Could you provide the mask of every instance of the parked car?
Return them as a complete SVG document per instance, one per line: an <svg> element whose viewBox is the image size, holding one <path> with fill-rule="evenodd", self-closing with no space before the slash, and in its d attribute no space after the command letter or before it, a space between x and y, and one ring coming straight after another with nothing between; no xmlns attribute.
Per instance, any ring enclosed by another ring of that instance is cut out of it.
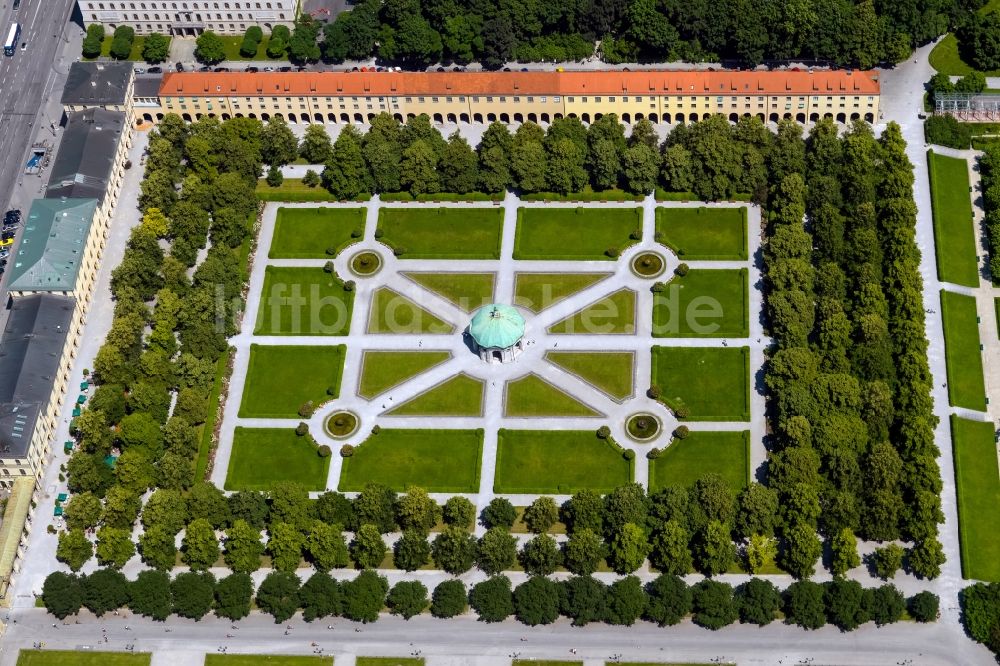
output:
<svg viewBox="0 0 1000 666"><path fill-rule="evenodd" d="M210 66L204 66L200 67L199 67L197 71L200 72L208 72L212 71Z"/></svg>
<svg viewBox="0 0 1000 666"><path fill-rule="evenodd" d="M214 69L214 72L231 72L230 68L226 67L218 67Z"/></svg>
<svg viewBox="0 0 1000 666"><path fill-rule="evenodd" d="M255 66L249 66L251 67L247 67L245 71L249 73L255 73L259 72L259 68Z"/></svg>
<svg viewBox="0 0 1000 666"><path fill-rule="evenodd" d="M163 73L162 67L157 66L153 66L148 69L148 73L153 74Z"/></svg>
<svg viewBox="0 0 1000 666"><path fill-rule="evenodd" d="M276 68L272 67L268 66L269 67L265 67L263 71L266 72L274 72Z"/></svg>
<svg viewBox="0 0 1000 666"><path fill-rule="evenodd" d="M288 72L292 71L292 67L290 66L281 66L278 71L283 72Z"/></svg>
<svg viewBox="0 0 1000 666"><path fill-rule="evenodd" d="M134 73L138 75L144 74L146 70L144 68L140 67L134 67Z"/></svg>
<svg viewBox="0 0 1000 666"><path fill-rule="evenodd" d="M185 71L185 69L183 63L179 62L177 62L175 66L177 72L181 72Z"/></svg>

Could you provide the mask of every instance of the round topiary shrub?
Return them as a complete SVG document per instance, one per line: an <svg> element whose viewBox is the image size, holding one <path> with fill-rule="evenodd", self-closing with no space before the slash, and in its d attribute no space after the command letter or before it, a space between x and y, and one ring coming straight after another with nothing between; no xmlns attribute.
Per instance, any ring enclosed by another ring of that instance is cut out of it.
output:
<svg viewBox="0 0 1000 666"><path fill-rule="evenodd" d="M673 432L674 436L678 439L685 439L689 434L689 428L685 425L679 425Z"/></svg>
<svg viewBox="0 0 1000 666"><path fill-rule="evenodd" d="M334 385L331 385L327 387L326 391L327 395L332 396L336 396L338 393L338 387Z"/></svg>
<svg viewBox="0 0 1000 666"><path fill-rule="evenodd" d="M352 229L351 236L351 237L357 239L357 238L361 238L363 235L363 228L358 228Z"/></svg>
<svg viewBox="0 0 1000 666"><path fill-rule="evenodd" d="M336 256L336 248L334 247L327 247L325 251L325 253L329 256Z"/></svg>
<svg viewBox="0 0 1000 666"><path fill-rule="evenodd" d="M647 391L647 396L653 400L659 399L662 393L661 388L653 384Z"/></svg>
<svg viewBox="0 0 1000 666"><path fill-rule="evenodd" d="M327 445L321 445L317 448L317 452L320 458L325 458L330 457L332 452L331 448Z"/></svg>
<svg viewBox="0 0 1000 666"><path fill-rule="evenodd" d="M374 231L374 236L376 239L380 239L384 236L384 232L381 228L377 228L375 232Z"/></svg>
<svg viewBox="0 0 1000 666"><path fill-rule="evenodd" d="M315 410L315 406L312 401L308 401L301 405L298 411L299 415L304 418L308 418L312 416Z"/></svg>
<svg viewBox="0 0 1000 666"><path fill-rule="evenodd" d="M610 258L615 259L619 257L621 252L619 248L612 246L613 247L608 247L605 251L606 256Z"/></svg>
<svg viewBox="0 0 1000 666"><path fill-rule="evenodd" d="M666 284L661 282L656 282L650 287L651 293L661 293L666 289Z"/></svg>
<svg viewBox="0 0 1000 666"><path fill-rule="evenodd" d="M675 268L674 272L677 276L682 277L686 275L689 271L689 266L685 263L681 263Z"/></svg>
<svg viewBox="0 0 1000 666"><path fill-rule="evenodd" d="M654 460L661 456L662 451L658 448L654 447L647 451L646 458L650 460Z"/></svg>
<svg viewBox="0 0 1000 666"><path fill-rule="evenodd" d="M689 409L685 406L679 406L673 410L676 417L681 419L688 418L690 414L689 413Z"/></svg>
<svg viewBox="0 0 1000 666"><path fill-rule="evenodd" d="M597 437L601 439L606 439L610 436L611 432L609 427L603 424L597 431Z"/></svg>
<svg viewBox="0 0 1000 666"><path fill-rule="evenodd" d="M635 459L635 452L630 449L626 449L623 453L623 458L628 461L631 461Z"/></svg>
<svg viewBox="0 0 1000 666"><path fill-rule="evenodd" d="M343 444L340 450L340 455L346 458L352 456L355 450L354 446L350 444Z"/></svg>
<svg viewBox="0 0 1000 666"><path fill-rule="evenodd" d="M642 232L641 229L636 229L631 232L629 236L631 240L636 240L636 241L640 240L642 236Z"/></svg>
<svg viewBox="0 0 1000 666"><path fill-rule="evenodd" d="M296 435L301 436L305 436L309 431L309 426L305 422L301 422L296 426L295 431Z"/></svg>
<svg viewBox="0 0 1000 666"><path fill-rule="evenodd" d="M403 255L405 252L405 248L403 247L397 247L393 249L393 251L394 255L398 257Z"/></svg>
<svg viewBox="0 0 1000 666"><path fill-rule="evenodd" d="M353 292L356 287L356 283L352 280L349 280L344 283L343 288L345 292Z"/></svg>
<svg viewBox="0 0 1000 666"><path fill-rule="evenodd" d="M334 272L335 268L333 261L326 261L323 267L324 272L331 274Z"/></svg>
<svg viewBox="0 0 1000 666"><path fill-rule="evenodd" d="M374 425L371 430L371 434L373 435L377 435L380 433L381 429L379 425Z"/></svg>

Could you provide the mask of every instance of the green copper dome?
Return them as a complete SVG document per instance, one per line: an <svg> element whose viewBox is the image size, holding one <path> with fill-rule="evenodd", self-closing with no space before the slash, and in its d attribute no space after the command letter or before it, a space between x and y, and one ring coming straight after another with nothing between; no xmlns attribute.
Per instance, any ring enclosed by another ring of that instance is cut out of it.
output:
<svg viewBox="0 0 1000 666"><path fill-rule="evenodd" d="M509 348L518 342L524 335L525 321L521 314L513 307L501 304L491 304L481 308L473 315L469 328L469 333L480 347L487 348Z"/></svg>

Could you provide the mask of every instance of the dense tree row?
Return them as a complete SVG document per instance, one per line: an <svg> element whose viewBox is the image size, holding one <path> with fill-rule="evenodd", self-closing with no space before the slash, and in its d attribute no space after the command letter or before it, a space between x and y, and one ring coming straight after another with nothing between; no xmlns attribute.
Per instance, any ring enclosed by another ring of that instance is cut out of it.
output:
<svg viewBox="0 0 1000 666"><path fill-rule="evenodd" d="M663 626L674 625L689 616L702 627L714 630L738 622L764 626L774 621L781 610L789 623L815 630L829 622L847 631L873 620L878 626L899 621L905 609L919 622L933 622L938 614L938 598L930 592L921 592L907 600L893 584L864 590L856 581L837 580L826 584L795 582L783 593L769 581L753 578L734 589L731 585L707 579L689 587L679 576L664 574L644 585L635 576L627 576L608 584L584 575L557 582L535 574L514 589L506 576L496 576L474 585L468 591L459 579L440 582L432 593L419 581L399 581L390 588L386 578L368 569L351 580L339 581L324 572L313 573L304 583L293 573L275 571L265 577L255 592L251 576L238 572L218 580L210 573L181 572L172 579L161 571L144 571L130 582L118 571L103 568L83 577L54 571L43 584L42 599L48 611L61 620L85 608L99 616L126 606L133 612L162 622L172 614L197 620L210 613L236 622L250 614L252 602L282 624L300 610L306 622L337 616L364 623L376 621L383 608L407 619L429 610L435 617L448 618L463 614L470 606L482 622L501 622L512 615L528 626L551 624L563 615L579 626L594 622L629 626L642 619Z"/></svg>
<svg viewBox="0 0 1000 666"><path fill-rule="evenodd" d="M985 145L983 156L979 160L983 201L985 212L985 223L989 247L990 271L994 279L1000 277L1000 143L992 142Z"/></svg>
<svg viewBox="0 0 1000 666"><path fill-rule="evenodd" d="M960 597L962 612L962 622L968 634L976 641L982 643L1000 657L1000 583L977 583L962 590Z"/></svg>
<svg viewBox="0 0 1000 666"><path fill-rule="evenodd" d="M237 119L221 123L211 118L190 126L171 114L151 133L145 177L139 198L143 221L132 230L121 264L112 272L111 287L116 306L109 335L95 357L92 379L98 384L84 412L70 424L79 445L67 464L68 484L78 516L101 510L97 555L102 561L121 562L131 551L130 531L140 509L139 497L151 487L180 491L192 486L202 424L209 418L209 397L220 358L227 348L226 337L234 332L245 270L239 255L257 207L254 191L269 133L257 120ZM88 519L74 522L75 531L62 536L61 546L76 562L84 549L82 531L97 526ZM114 465L107 464L108 455L117 458Z"/></svg>
<svg viewBox="0 0 1000 666"><path fill-rule="evenodd" d="M888 5L870 1L856 3L845 0L808 0L801 2L709 2L658 3L647 0L597 0L545 3L532 0L504 3L398 0L365 0L322 27L322 42L317 44L321 27L306 16L297 23L287 52L293 61L378 59L419 68L435 62L482 62L486 68L497 69L507 62L583 60L595 54L595 40L600 40L599 56L607 62L709 61L735 59L752 66L765 60L815 58L849 66L870 67L881 62L896 63L906 58L914 46L931 41L983 3L979 0L935 2L916 0Z"/></svg>
<svg viewBox="0 0 1000 666"><path fill-rule="evenodd" d="M767 180L766 160L776 140L758 118L744 118L734 126L721 116L712 116L691 125L678 125L662 144L648 119L636 122L628 138L615 114L604 115L587 127L577 118L555 119L546 131L531 121L521 124L513 134L505 123L493 122L475 149L456 132L445 139L424 114L401 124L386 112L373 118L369 132L362 134L353 126L346 126L331 147L322 126L309 126L299 154L316 163L326 163L321 182L338 198L349 199L363 194L407 191L413 195L482 192L494 194L510 189L527 194L546 192L565 194L584 190L605 191L619 188L644 196L658 187L674 192L690 192L699 198L710 200L731 198L740 193L750 193L764 200ZM288 163L296 157L294 151L287 152Z"/></svg>
<svg viewBox="0 0 1000 666"><path fill-rule="evenodd" d="M937 577L943 559L936 526L943 520L940 504L941 481L933 435L936 420L932 413L918 254L914 239L915 209L912 198L913 174L898 127L891 123L877 141L868 125L859 121L841 138L833 124L825 120L814 127L805 146L797 146L786 170L775 172L769 214L770 235L766 250L768 319L778 348L768 364L767 377L776 432L769 464L769 487L778 494L786 523L812 535L816 530L830 538L917 541L909 556L909 568L919 576Z"/></svg>
<svg viewBox="0 0 1000 666"><path fill-rule="evenodd" d="M1000 69L1000 15L995 11L982 14L975 12L969 12L964 14L959 21L956 33L959 51L963 60L979 70L987 71Z"/></svg>

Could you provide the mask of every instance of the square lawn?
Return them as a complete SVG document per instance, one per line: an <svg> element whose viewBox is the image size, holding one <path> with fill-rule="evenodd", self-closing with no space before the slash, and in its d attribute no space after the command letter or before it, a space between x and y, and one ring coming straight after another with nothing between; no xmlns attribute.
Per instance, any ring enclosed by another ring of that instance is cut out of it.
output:
<svg viewBox="0 0 1000 666"><path fill-rule="evenodd" d="M1000 541L997 537L1000 532L1000 513L996 510L1000 503L1000 482L994 436L993 423L962 419L952 415L951 420L953 451L957 488L962 571L964 578L1000 583Z"/></svg>
<svg viewBox="0 0 1000 666"><path fill-rule="evenodd" d="M966 159L944 156L930 151L928 155L928 163L938 275L940 280L970 287L979 287L979 278L976 242L968 175L968 163Z"/></svg>
<svg viewBox="0 0 1000 666"><path fill-rule="evenodd" d="M657 337L745 337L749 335L748 316L748 269L728 270L703 270L693 269L682 277L676 277L668 283L662 292L655 294L653 312L653 335Z"/></svg>
<svg viewBox="0 0 1000 666"><path fill-rule="evenodd" d="M339 252L345 247L356 241L351 232L363 232L366 209L358 207L346 208L317 207L299 208L283 208L278 208L269 254L269 258L329 258L326 248L332 248Z"/></svg>
<svg viewBox="0 0 1000 666"><path fill-rule="evenodd" d="M297 436L293 428L251 428L237 427L234 432L230 458L225 485L225 490L268 490L277 482L297 482L310 491L325 490L330 462L330 457L320 457L310 436Z"/></svg>
<svg viewBox="0 0 1000 666"><path fill-rule="evenodd" d="M659 457L650 462L649 485L651 491L672 485L689 486L707 473L716 473L723 477L735 492L747 486L749 473L749 431L691 431L685 439L674 439Z"/></svg>
<svg viewBox="0 0 1000 666"><path fill-rule="evenodd" d="M674 410L687 408L688 412L687 420L695 421L749 421L749 349L732 347L714 348L684 347L665 347L653 346L652 351L652 384L662 389L661 400Z"/></svg>
<svg viewBox="0 0 1000 666"><path fill-rule="evenodd" d="M514 259L589 260L612 260L605 252L610 248L621 250L636 243L629 235L641 229L642 209L637 207L617 208L559 208L546 206L542 207L520 208L518 212L514 254Z"/></svg>
<svg viewBox="0 0 1000 666"><path fill-rule="evenodd" d="M986 409L984 378L977 317L977 309L974 297L941 290L941 309L944 330L949 400L953 406L982 411Z"/></svg>
<svg viewBox="0 0 1000 666"><path fill-rule="evenodd" d="M342 281L333 274L329 274L319 267L287 267L267 266L264 283L260 296L258 314L254 334L259 335L346 335L349 331L354 295L354 291L346 291Z"/></svg>
<svg viewBox="0 0 1000 666"><path fill-rule="evenodd" d="M251 345L249 364L239 413L239 417L276 418L297 418L300 406L310 400L317 404L338 397L346 349L344 345L330 346L277 346Z"/></svg>
<svg viewBox="0 0 1000 666"><path fill-rule="evenodd" d="M655 227L658 239L665 245L675 251L682 260L748 260L747 239L747 209L743 207L657 207L656 212L656 222Z"/></svg>
<svg viewBox="0 0 1000 666"><path fill-rule="evenodd" d="M494 487L495 493L529 493L568 494L586 488L601 492L607 492L633 480L633 461L624 460L622 451L612 441L599 439L594 431L518 430L499 430Z"/></svg>
<svg viewBox="0 0 1000 666"><path fill-rule="evenodd" d="M414 259L450 258L455 259L499 259L503 210L497 207L462 207L442 208L410 207L383 207L380 211L378 227L382 234L381 241L395 250L402 248L402 259Z"/></svg>
<svg viewBox="0 0 1000 666"><path fill-rule="evenodd" d="M151 663L151 653L128 654L117 652L93 652L42 650L21 650L18 656L17 666L144 666Z"/></svg>
<svg viewBox="0 0 1000 666"><path fill-rule="evenodd" d="M430 492L474 493L479 491L480 466L483 442L483 430L409 429L382 428L378 435L372 435L356 448L352 456L344 459L339 487L340 491L360 491L367 482L372 481L385 484L400 493L409 486L419 486Z"/></svg>

